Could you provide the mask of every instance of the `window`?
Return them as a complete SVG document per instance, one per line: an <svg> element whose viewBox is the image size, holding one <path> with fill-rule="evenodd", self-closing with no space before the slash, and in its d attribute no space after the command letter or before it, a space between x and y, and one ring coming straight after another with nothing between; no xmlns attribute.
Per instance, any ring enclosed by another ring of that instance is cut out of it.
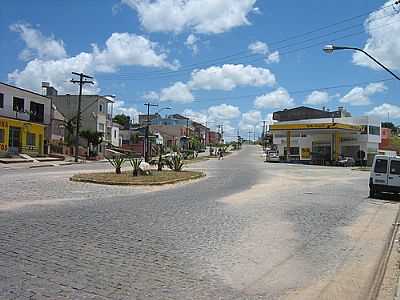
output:
<svg viewBox="0 0 400 300"><path fill-rule="evenodd" d="M115 129L114 134L114 139L118 138L117 137L117 131Z"/></svg>
<svg viewBox="0 0 400 300"><path fill-rule="evenodd" d="M380 135L380 127L378 126L371 126L370 124L369 129L369 134L372 135Z"/></svg>
<svg viewBox="0 0 400 300"><path fill-rule="evenodd" d="M17 112L23 112L24 110L24 100L23 98L13 97L13 110Z"/></svg>
<svg viewBox="0 0 400 300"><path fill-rule="evenodd" d="M375 165L374 172L377 173L387 173L387 169L388 161L385 159L377 159Z"/></svg>
<svg viewBox="0 0 400 300"><path fill-rule="evenodd" d="M98 126L99 127L98 131L103 132L105 131L105 124L103 123L99 123Z"/></svg>
<svg viewBox="0 0 400 300"><path fill-rule="evenodd" d="M99 112L103 112L103 104L100 104L99 107Z"/></svg>
<svg viewBox="0 0 400 300"><path fill-rule="evenodd" d="M27 145L30 146L36 146L36 135L33 133L27 133L26 142Z"/></svg>
<svg viewBox="0 0 400 300"><path fill-rule="evenodd" d="M41 124L44 120L44 104L42 104L30 101L30 121L37 122L41 122Z"/></svg>
<svg viewBox="0 0 400 300"><path fill-rule="evenodd" d="M361 128L361 134L368 134L368 126L366 125L362 125L360 126Z"/></svg>
<svg viewBox="0 0 400 300"><path fill-rule="evenodd" d="M4 108L4 94L0 93L0 108Z"/></svg>
<svg viewBox="0 0 400 300"><path fill-rule="evenodd" d="M4 143L4 129L2 128L0 128L0 143Z"/></svg>
<svg viewBox="0 0 400 300"><path fill-rule="evenodd" d="M391 160L390 168L390 172L391 174L400 175L400 161L393 160L392 162Z"/></svg>

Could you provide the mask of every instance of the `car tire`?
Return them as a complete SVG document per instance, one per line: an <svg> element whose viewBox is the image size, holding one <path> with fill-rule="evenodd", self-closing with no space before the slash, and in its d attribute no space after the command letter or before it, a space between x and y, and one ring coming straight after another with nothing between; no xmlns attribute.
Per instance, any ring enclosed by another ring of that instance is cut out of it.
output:
<svg viewBox="0 0 400 300"><path fill-rule="evenodd" d="M369 194L369 198L374 198L376 196L376 192L374 188L372 187L370 187Z"/></svg>

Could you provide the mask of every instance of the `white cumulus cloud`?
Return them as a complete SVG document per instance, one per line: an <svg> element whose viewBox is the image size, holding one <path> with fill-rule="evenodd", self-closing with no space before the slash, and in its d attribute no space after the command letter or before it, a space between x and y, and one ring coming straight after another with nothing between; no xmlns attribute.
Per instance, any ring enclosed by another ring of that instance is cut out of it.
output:
<svg viewBox="0 0 400 300"><path fill-rule="evenodd" d="M157 43L153 42L142 36L139 36L135 34L125 33L114 33L106 40L106 47L101 51L97 45L93 45L93 50L92 54L96 63L96 70L106 72L115 72L119 66L129 66L138 65L148 67L158 67L174 69L177 68L176 64L172 64L166 61L167 57L166 53L161 52L157 53L158 47Z"/></svg>
<svg viewBox="0 0 400 300"><path fill-rule="evenodd" d="M256 130L262 127L262 115L260 111L254 110L252 110L242 114L242 117L239 123L239 125L240 129L245 131L248 130L252 130L256 129Z"/></svg>
<svg viewBox="0 0 400 300"><path fill-rule="evenodd" d="M385 120L389 117L390 118L396 119L400 119L400 106L395 105L386 103L384 103L380 105L375 107L370 111L366 114L368 115L380 118L380 119Z"/></svg>
<svg viewBox="0 0 400 300"><path fill-rule="evenodd" d="M330 99L331 98L327 92L323 91L314 91L310 94L309 94L304 102L304 104L311 105L320 105L328 103Z"/></svg>
<svg viewBox="0 0 400 300"><path fill-rule="evenodd" d="M280 61L280 56L279 51L277 51L271 52L267 44L263 42L259 41L258 41L251 43L248 47L248 48L252 54L260 54L266 57L265 62L269 64L272 63L279 63Z"/></svg>
<svg viewBox="0 0 400 300"><path fill-rule="evenodd" d="M254 102L255 107L259 109L266 108L272 109L276 109L289 108L294 106L295 104L293 98L292 98L287 90L281 87L276 90L272 92L257 97Z"/></svg>
<svg viewBox="0 0 400 300"><path fill-rule="evenodd" d="M199 39L193 34L190 34L187 38L185 42L185 45L192 51L194 55L198 54L199 49L198 48L197 43Z"/></svg>
<svg viewBox="0 0 400 300"><path fill-rule="evenodd" d="M131 120L134 122L138 122L138 117L141 112L134 107L126 105L125 101L121 100L115 100L113 106L113 110L114 114L122 114L130 116Z"/></svg>
<svg viewBox="0 0 400 300"><path fill-rule="evenodd" d="M221 67L217 66L213 66L206 69L196 70L192 73L189 84L193 89L216 90L230 91L239 86L253 86L257 87L267 85L272 86L276 83L276 79L273 73L269 70L264 68L254 67L250 65L234 64L225 64Z"/></svg>
<svg viewBox="0 0 400 300"><path fill-rule="evenodd" d="M376 94L384 91L388 88L382 83L371 83L364 88L362 87L356 87L349 91L340 101L342 103L348 104L354 106L360 106L372 104L371 103L370 97Z"/></svg>
<svg viewBox="0 0 400 300"><path fill-rule="evenodd" d="M178 33L187 30L193 31L198 33L217 34L225 32L239 26L249 25L248 14L256 9L255 4L257 0L153 0L122 0L122 3L126 4L137 12L142 27L149 32L174 32Z"/></svg>
<svg viewBox="0 0 400 300"><path fill-rule="evenodd" d="M394 1L390 0L385 3L382 7L390 6L384 9L380 9L370 14L364 25L369 36L363 49L372 55L386 66L396 70L400 70L400 39L395 37L400 37L400 13L395 14L392 5ZM380 67L362 53L356 52L353 56L353 62L358 65L365 66L375 69L380 69Z"/></svg>
<svg viewBox="0 0 400 300"><path fill-rule="evenodd" d="M59 92L63 93L67 92L71 93L76 92L76 87L69 82L72 76L71 72L81 72L92 75L97 73L112 72L116 72L120 66L131 66L135 65L147 67L152 67L176 69L177 63L171 63L167 61L167 56L165 52L158 48L157 44L141 36L127 33L114 33L107 39L105 49L100 49L97 45L93 45L93 52L82 52L74 56L57 55L57 58L49 59L42 50L40 57L30 60L22 70L17 69L8 74L8 80L19 86L37 91L41 91L41 81L49 81ZM93 92L98 92L98 86L86 86L84 87ZM46 40L47 38L40 35Z"/></svg>
<svg viewBox="0 0 400 300"><path fill-rule="evenodd" d="M228 120L233 119L239 117L241 113L239 107L237 107L232 105L224 104L220 104L222 105L212 106L208 108L208 114L210 119L215 120Z"/></svg>
<svg viewBox="0 0 400 300"><path fill-rule="evenodd" d="M21 38L25 43L26 47L20 54L20 58L24 60L28 60L36 57L40 59L46 60L51 59L59 59L68 56L64 47L64 42L61 40L56 40L53 36L47 37L43 35L40 31L34 28L29 24L17 23L10 26L10 30L19 33Z"/></svg>
<svg viewBox="0 0 400 300"><path fill-rule="evenodd" d="M195 99L191 91L187 85L181 82L176 82L176 83L169 87L162 89L160 93L160 101L171 101L183 103L191 102Z"/></svg>
<svg viewBox="0 0 400 300"><path fill-rule="evenodd" d="M260 54L265 55L269 53L269 48L267 44L263 42L259 41L258 41L251 43L248 47L248 49L254 54Z"/></svg>

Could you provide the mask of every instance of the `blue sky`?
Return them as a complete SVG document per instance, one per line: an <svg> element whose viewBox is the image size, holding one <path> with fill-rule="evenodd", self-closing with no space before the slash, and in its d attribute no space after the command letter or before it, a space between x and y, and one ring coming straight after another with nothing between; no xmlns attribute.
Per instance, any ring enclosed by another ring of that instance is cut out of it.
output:
<svg viewBox="0 0 400 300"><path fill-rule="evenodd" d="M366 59L349 51L338 52L331 55L324 54L321 49L326 42L364 47L400 75L400 38L400 16L390 4L394 1L358 0L288 2L261 0L159 0L155 1L143 0L62 1L42 0L39 5L34 1L16 1L4 0L0 9L0 49L1 53L0 80L31 89L39 89L41 81L49 81L63 92L74 92L77 88L69 83L71 71L84 71L94 76L97 84L90 92L117 95L117 110L134 115L144 110L143 102L147 99L173 108L173 112L183 113L210 124L224 124L228 136L233 134L238 127L243 133L253 128L260 132L261 120L270 119L272 111L305 104L318 108L343 106L354 115L371 114L400 124L400 108L398 104L400 85L399 81L374 82L391 77L388 73L378 69ZM325 90L320 88L347 84L344 88ZM315 30L334 23L339 23L320 31Z"/></svg>

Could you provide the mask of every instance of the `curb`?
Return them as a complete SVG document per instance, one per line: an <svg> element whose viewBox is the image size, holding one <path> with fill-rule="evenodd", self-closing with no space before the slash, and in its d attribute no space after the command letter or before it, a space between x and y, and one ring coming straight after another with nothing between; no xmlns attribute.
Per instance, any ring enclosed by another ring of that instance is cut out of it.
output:
<svg viewBox="0 0 400 300"><path fill-rule="evenodd" d="M93 179L86 179L70 177L70 181L86 183L100 184L104 185L121 186L158 186L170 184L173 184L186 181L190 181L202 178L206 176L206 174L202 172L202 173L194 175L188 178L184 178L168 180L159 182L147 182L149 183L141 182L112 182Z"/></svg>
<svg viewBox="0 0 400 300"><path fill-rule="evenodd" d="M399 208L390 232L388 238L387 242L383 251L376 271L373 280L372 285L368 293L368 299L377 299L381 288L381 286L385 276L388 263L392 253L394 246L397 241L396 238L399 231L400 219L400 210ZM396 295L394 299L399 300L400 277L396 288Z"/></svg>

